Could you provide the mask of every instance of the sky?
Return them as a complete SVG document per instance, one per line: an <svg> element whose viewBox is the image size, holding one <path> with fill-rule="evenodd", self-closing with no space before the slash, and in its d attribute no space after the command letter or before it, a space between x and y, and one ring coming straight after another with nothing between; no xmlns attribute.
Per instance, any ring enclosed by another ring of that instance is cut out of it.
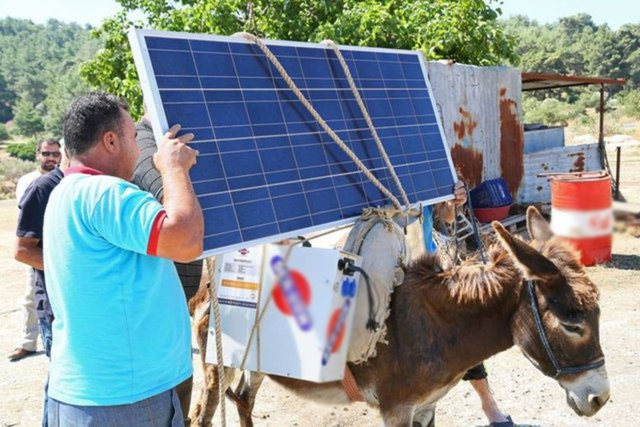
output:
<svg viewBox="0 0 640 427"><path fill-rule="evenodd" d="M596 24L606 23L615 30L625 23L640 23L640 0L503 0L502 8L505 17L521 14L536 20L540 23L551 23L562 17L583 12L591 15ZM52 18L67 22L88 23L97 27L103 19L112 15L119 10L120 6L113 0L0 0L0 17L8 16L31 19L37 23L44 23L47 19Z"/></svg>

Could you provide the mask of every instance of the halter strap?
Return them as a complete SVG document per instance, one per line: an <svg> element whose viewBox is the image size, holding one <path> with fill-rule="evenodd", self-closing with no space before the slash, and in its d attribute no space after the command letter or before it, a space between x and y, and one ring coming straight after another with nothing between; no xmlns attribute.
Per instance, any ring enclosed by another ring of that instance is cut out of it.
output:
<svg viewBox="0 0 640 427"><path fill-rule="evenodd" d="M604 358L587 364L573 367L561 367L551 348L542 320L535 292L535 283L529 279L527 282L527 286L531 302L531 307L537 330L542 343L548 358L551 362L555 370L554 378L560 377L560 375L573 374L601 367L605 362Z"/></svg>

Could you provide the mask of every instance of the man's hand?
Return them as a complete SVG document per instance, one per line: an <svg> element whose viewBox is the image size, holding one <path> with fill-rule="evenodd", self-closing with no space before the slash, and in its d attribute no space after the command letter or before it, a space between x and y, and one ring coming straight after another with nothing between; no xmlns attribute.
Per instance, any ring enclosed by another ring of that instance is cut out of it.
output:
<svg viewBox="0 0 640 427"><path fill-rule="evenodd" d="M466 187L463 181L458 181L454 188L454 199L447 202L455 206L460 206L464 205L467 201L467 196Z"/></svg>
<svg viewBox="0 0 640 427"><path fill-rule="evenodd" d="M154 155L154 163L156 167L162 175L167 171L177 169L187 171L196 163L196 158L198 154L197 150L190 149L186 144L194 138L194 134L190 133L176 137L181 127L178 123L170 128L168 132L165 134L157 152Z"/></svg>
<svg viewBox="0 0 640 427"><path fill-rule="evenodd" d="M454 199L435 205L435 214L437 218L444 221L450 225L455 219L455 207L464 205L467 201L467 194L464 182L458 181L454 188Z"/></svg>

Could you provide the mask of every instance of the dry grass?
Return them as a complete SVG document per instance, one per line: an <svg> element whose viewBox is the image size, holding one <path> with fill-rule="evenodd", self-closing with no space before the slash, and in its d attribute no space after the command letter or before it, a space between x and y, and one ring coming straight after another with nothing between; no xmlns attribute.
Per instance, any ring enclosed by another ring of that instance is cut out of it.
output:
<svg viewBox="0 0 640 427"><path fill-rule="evenodd" d="M592 141L596 141L599 133L599 116L595 113L591 113L587 116L584 116L570 121L565 129L565 140L567 145L587 142L588 137L591 137ZM640 120L638 119L614 113L606 113L604 119L604 127L605 139L613 137L625 136L629 139L634 139L640 141Z"/></svg>
<svg viewBox="0 0 640 427"><path fill-rule="evenodd" d="M620 146L621 148L620 191L629 203L633 203L640 204L640 141L633 143L607 144L607 153L612 173L616 174L616 147Z"/></svg>

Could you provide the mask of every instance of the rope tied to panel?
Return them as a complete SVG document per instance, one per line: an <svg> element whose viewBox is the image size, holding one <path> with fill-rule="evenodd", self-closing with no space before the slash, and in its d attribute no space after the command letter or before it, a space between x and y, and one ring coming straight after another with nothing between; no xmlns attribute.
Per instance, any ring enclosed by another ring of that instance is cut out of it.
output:
<svg viewBox="0 0 640 427"><path fill-rule="evenodd" d="M244 38L256 44L275 68L299 100L322 128L349 157L364 174L393 204L397 211L404 212L403 207L393 193L387 189L325 121L300 90L279 61L264 42L254 35L246 32L240 32L233 35ZM336 44L329 40L321 42L333 49L341 65L356 100L361 110L379 150L402 196L406 209L410 208L410 203L392 164L379 138L371 119L361 98L347 65Z"/></svg>
<svg viewBox="0 0 640 427"><path fill-rule="evenodd" d="M332 48L341 65L356 101L360 108L364 118L375 141L378 149L394 180L394 182L399 190L406 208L409 208L410 204L408 197L400 181L381 141L366 107L362 99L353 79L349 68L338 46L331 40L325 40L320 43L326 45Z"/></svg>

